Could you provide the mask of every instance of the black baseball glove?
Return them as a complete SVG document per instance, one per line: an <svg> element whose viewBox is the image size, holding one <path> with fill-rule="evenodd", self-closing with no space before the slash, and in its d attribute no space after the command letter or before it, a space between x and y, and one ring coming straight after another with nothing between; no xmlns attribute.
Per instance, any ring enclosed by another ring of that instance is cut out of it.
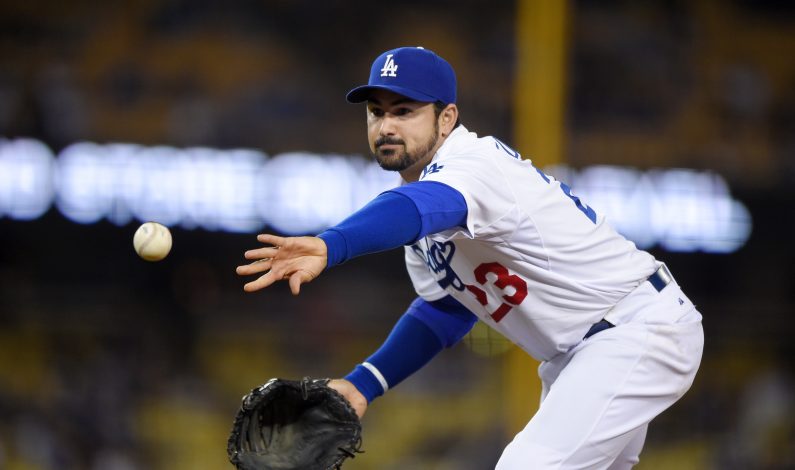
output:
<svg viewBox="0 0 795 470"><path fill-rule="evenodd" d="M269 469L288 470L324 470L339 469L346 458L352 458L361 451L361 424L355 411L341 394L327 386L328 379L315 379L305 378L300 381L286 380L275 378L256 388L243 398L241 407L237 413L228 442L227 450L230 460L239 470L264 470Z"/></svg>

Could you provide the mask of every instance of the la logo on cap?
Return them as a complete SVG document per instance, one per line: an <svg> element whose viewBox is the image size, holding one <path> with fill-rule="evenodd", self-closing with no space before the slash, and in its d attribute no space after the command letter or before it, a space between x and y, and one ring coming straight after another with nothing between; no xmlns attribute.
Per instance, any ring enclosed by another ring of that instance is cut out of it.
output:
<svg viewBox="0 0 795 470"><path fill-rule="evenodd" d="M385 66L381 69L381 77L397 77L396 73L399 65L395 64L393 57L393 54L388 54L386 58Z"/></svg>

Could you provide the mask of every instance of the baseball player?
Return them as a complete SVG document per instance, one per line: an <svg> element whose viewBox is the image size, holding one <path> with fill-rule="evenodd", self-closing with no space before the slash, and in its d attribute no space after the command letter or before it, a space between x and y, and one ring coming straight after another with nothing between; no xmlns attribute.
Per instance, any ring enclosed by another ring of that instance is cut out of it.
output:
<svg viewBox="0 0 795 470"><path fill-rule="evenodd" d="M384 52L373 62L368 83L347 93L349 103L366 103L367 127L370 148L382 168L399 172L406 184L385 192L339 224L314 237L257 236L265 246L247 251L244 256L253 263L236 268L239 275L261 274L243 287L250 293L286 279L293 294L325 270L360 255L404 246L406 265L418 297L397 322L384 344L347 376L331 385L346 396L361 417L371 402L422 367L440 351L457 343L479 319L541 362L542 400L538 412L507 446L496 464L496 469L625 469L637 464L649 422L683 396L690 387L700 363L703 346L702 317L663 264L618 234L596 210L577 197L568 186L541 171L496 137L480 137L460 124L454 70L443 58L424 48L404 47Z"/></svg>

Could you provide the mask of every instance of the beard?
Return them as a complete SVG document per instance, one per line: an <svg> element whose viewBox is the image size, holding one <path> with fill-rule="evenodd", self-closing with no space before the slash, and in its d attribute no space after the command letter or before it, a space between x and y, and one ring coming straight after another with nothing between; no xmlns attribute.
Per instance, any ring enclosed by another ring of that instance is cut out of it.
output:
<svg viewBox="0 0 795 470"><path fill-rule="evenodd" d="M435 123L432 135L423 143L416 148L410 151L402 139L387 137L382 137L376 140L374 157L382 169L392 171L402 171L409 168L426 157L436 145L438 141L438 123ZM402 149L381 149L380 147L386 144L402 146Z"/></svg>

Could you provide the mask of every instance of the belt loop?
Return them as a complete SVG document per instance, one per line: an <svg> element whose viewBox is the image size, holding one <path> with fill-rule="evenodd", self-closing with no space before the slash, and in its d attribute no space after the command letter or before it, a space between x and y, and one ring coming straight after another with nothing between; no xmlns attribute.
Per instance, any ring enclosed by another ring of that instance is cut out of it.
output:
<svg viewBox="0 0 795 470"><path fill-rule="evenodd" d="M664 262L652 275L650 275L647 279L653 286L658 292L661 292L673 279L671 274Z"/></svg>

